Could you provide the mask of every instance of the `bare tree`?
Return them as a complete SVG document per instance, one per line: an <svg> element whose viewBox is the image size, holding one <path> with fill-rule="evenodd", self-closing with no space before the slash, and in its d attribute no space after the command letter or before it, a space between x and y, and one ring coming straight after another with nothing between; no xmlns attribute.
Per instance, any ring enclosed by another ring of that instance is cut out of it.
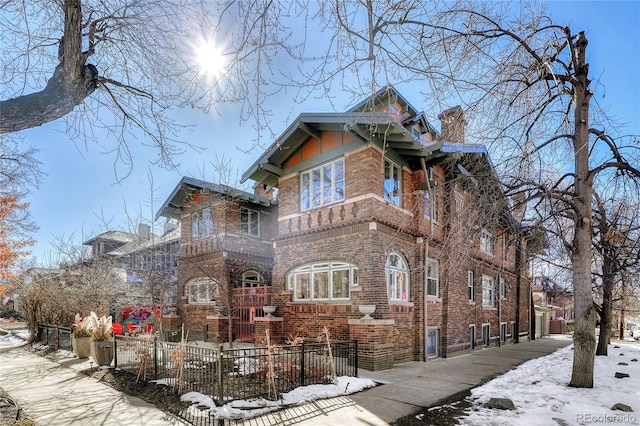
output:
<svg viewBox="0 0 640 426"><path fill-rule="evenodd" d="M268 124L269 114L262 101L269 93L263 75L273 75L269 69L275 57L293 51L285 42L291 33L278 18L290 8L286 3L254 1L248 2L212 2L200 0L120 0L107 2L92 0L59 0L55 1L12 1L1 4L0 25L3 29L0 42L11 54L2 61L2 90L0 106L0 133L16 132L64 118L69 134L87 144L100 144L126 164L131 166L130 140L157 147L159 155L156 162L172 167L174 156L185 149L177 134L182 125L172 120L169 113L172 108L195 107L208 111L225 102L243 104L242 118L255 118L258 130ZM219 72L213 72L212 66L220 67Z"/></svg>
<svg viewBox="0 0 640 426"><path fill-rule="evenodd" d="M600 285L601 302L598 310L600 317L600 332L596 355L607 355L607 349L613 324L612 317L614 302L618 301L622 295L623 279L631 272L637 269L640 263L640 225L639 227L640 205L638 201L639 186L622 187L612 184L607 196L594 193L595 220L594 233L594 245L596 249L598 261L593 263L600 266L601 271L597 275Z"/></svg>

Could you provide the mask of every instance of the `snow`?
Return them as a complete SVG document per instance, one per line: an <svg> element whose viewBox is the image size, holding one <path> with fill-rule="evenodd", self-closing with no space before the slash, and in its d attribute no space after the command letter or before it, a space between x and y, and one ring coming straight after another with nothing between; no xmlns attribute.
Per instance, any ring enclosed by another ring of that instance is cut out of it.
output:
<svg viewBox="0 0 640 426"><path fill-rule="evenodd" d="M594 387L590 389L568 387L572 368L572 344L547 356L529 361L471 391L472 406L464 410L466 417L459 419L463 425L499 426L504 425L548 425L552 426L601 424L614 425L640 425L640 344L629 338L622 342L614 340L610 346L608 356L597 356L595 360ZM214 416L218 419L247 419L281 409L320 399L350 394L375 386L374 382L369 379L343 376L336 378L333 384L304 386L284 394L276 401L264 399L238 400L217 407L210 396L194 392L185 393L180 399L193 403L188 409L193 416ZM0 348L23 345L28 336L25 330L16 330L5 335L0 335ZM491 398L510 398L517 409L511 411L485 408L484 404ZM611 410L616 402L631 406L632 412ZM627 373L629 377L619 379L614 377L616 372ZM172 381L160 379L159 383L170 385ZM556 338L571 339L570 335ZM252 368L246 365L248 372Z"/></svg>
<svg viewBox="0 0 640 426"><path fill-rule="evenodd" d="M21 329L14 332L10 332L5 335L0 335L0 349L25 345L29 337L28 331Z"/></svg>
<svg viewBox="0 0 640 426"><path fill-rule="evenodd" d="M275 401L262 398L247 400L235 400L218 407L210 397L196 392L190 392L181 396L181 400L195 403L189 407L189 413L194 416L212 416L218 419L231 419L236 420L247 419L292 406L301 404L319 399L334 397L358 392L377 385L371 379L342 376L336 378L333 384L302 386L283 394L279 400Z"/></svg>
<svg viewBox="0 0 640 426"><path fill-rule="evenodd" d="M575 425L585 425L595 423L614 425L640 424L640 345L632 341L619 342L614 340L608 350L608 356L595 356L594 387L590 389L567 387L571 377L573 344L547 356L529 361L478 388L472 389L470 398L473 402L473 406L465 410L467 417L460 419L466 425ZM510 398L516 407L515 411L484 408L483 404L492 398ZM631 406L634 412L615 411L611 409L617 402ZM616 372L627 373L631 377L619 379L614 377ZM618 365L622 362L629 365Z"/></svg>

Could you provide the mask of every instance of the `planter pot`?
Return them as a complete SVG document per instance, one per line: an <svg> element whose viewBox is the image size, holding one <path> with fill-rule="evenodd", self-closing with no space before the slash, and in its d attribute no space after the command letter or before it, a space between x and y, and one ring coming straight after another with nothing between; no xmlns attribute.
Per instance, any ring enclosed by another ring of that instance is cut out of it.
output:
<svg viewBox="0 0 640 426"><path fill-rule="evenodd" d="M110 365L113 359L114 355L114 341L92 341L90 346L91 348L91 356L97 365L101 366L106 365L106 366Z"/></svg>
<svg viewBox="0 0 640 426"><path fill-rule="evenodd" d="M72 343L72 347L73 351L77 358L88 358L91 354L90 337L72 337L71 341Z"/></svg>
<svg viewBox="0 0 640 426"><path fill-rule="evenodd" d="M266 305L267 306L263 306L263 310L266 315L264 316L268 318L272 317L272 315L276 310L276 306Z"/></svg>
<svg viewBox="0 0 640 426"><path fill-rule="evenodd" d="M374 313L376 309L376 305L359 305L359 312L365 315L361 318L367 320L373 319L370 315Z"/></svg>

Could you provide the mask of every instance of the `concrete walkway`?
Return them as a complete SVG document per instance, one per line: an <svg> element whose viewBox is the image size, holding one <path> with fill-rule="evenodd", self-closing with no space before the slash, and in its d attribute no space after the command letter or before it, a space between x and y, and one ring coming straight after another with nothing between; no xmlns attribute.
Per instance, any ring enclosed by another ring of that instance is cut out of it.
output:
<svg viewBox="0 0 640 426"><path fill-rule="evenodd" d="M56 426L76 425L81 426L164 425L184 425L188 424L158 409L154 406L138 398L121 393L78 372L72 367L89 362L74 360L65 360L73 365L68 366L37 355L19 347L0 350L0 385L19 405L27 416L39 425Z"/></svg>
<svg viewBox="0 0 640 426"><path fill-rule="evenodd" d="M439 401L457 393L474 388L496 377L529 360L545 356L572 343L572 339L566 338L545 338L492 348L477 350L468 354L446 359L436 359L426 362L412 362L396 365L393 369L376 372L360 370L359 376L369 378L384 385L349 396L359 406L372 412L387 423L393 423L401 418L415 413L421 409L435 404Z"/></svg>
<svg viewBox="0 0 640 426"><path fill-rule="evenodd" d="M238 423L238 425L302 425L307 426L358 425L381 426L391 424L404 417L457 393L473 388L529 360L547 355L572 343L570 339L543 338L538 340L475 351L469 354L447 359L436 359L426 362L411 362L398 365L392 369L378 372L359 370L359 376L371 379L382 385L356 394L315 401ZM140 399L123 394L77 371L88 367L88 361L72 359L55 362L19 348L0 349L0 386L23 407L25 413L40 425L56 426L61 425L182 425L188 424Z"/></svg>

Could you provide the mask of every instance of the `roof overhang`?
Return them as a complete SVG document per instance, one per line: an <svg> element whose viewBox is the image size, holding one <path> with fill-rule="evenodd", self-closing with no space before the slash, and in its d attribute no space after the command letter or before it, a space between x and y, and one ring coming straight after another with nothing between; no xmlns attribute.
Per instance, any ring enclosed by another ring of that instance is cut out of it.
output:
<svg viewBox="0 0 640 426"><path fill-rule="evenodd" d="M158 210L155 217L156 220L162 217L180 219L185 212L185 207L192 198L195 193L202 191L220 195L232 200L268 207L272 206L272 201L264 197L260 196L226 185L209 182L189 177L183 177L166 200Z"/></svg>

